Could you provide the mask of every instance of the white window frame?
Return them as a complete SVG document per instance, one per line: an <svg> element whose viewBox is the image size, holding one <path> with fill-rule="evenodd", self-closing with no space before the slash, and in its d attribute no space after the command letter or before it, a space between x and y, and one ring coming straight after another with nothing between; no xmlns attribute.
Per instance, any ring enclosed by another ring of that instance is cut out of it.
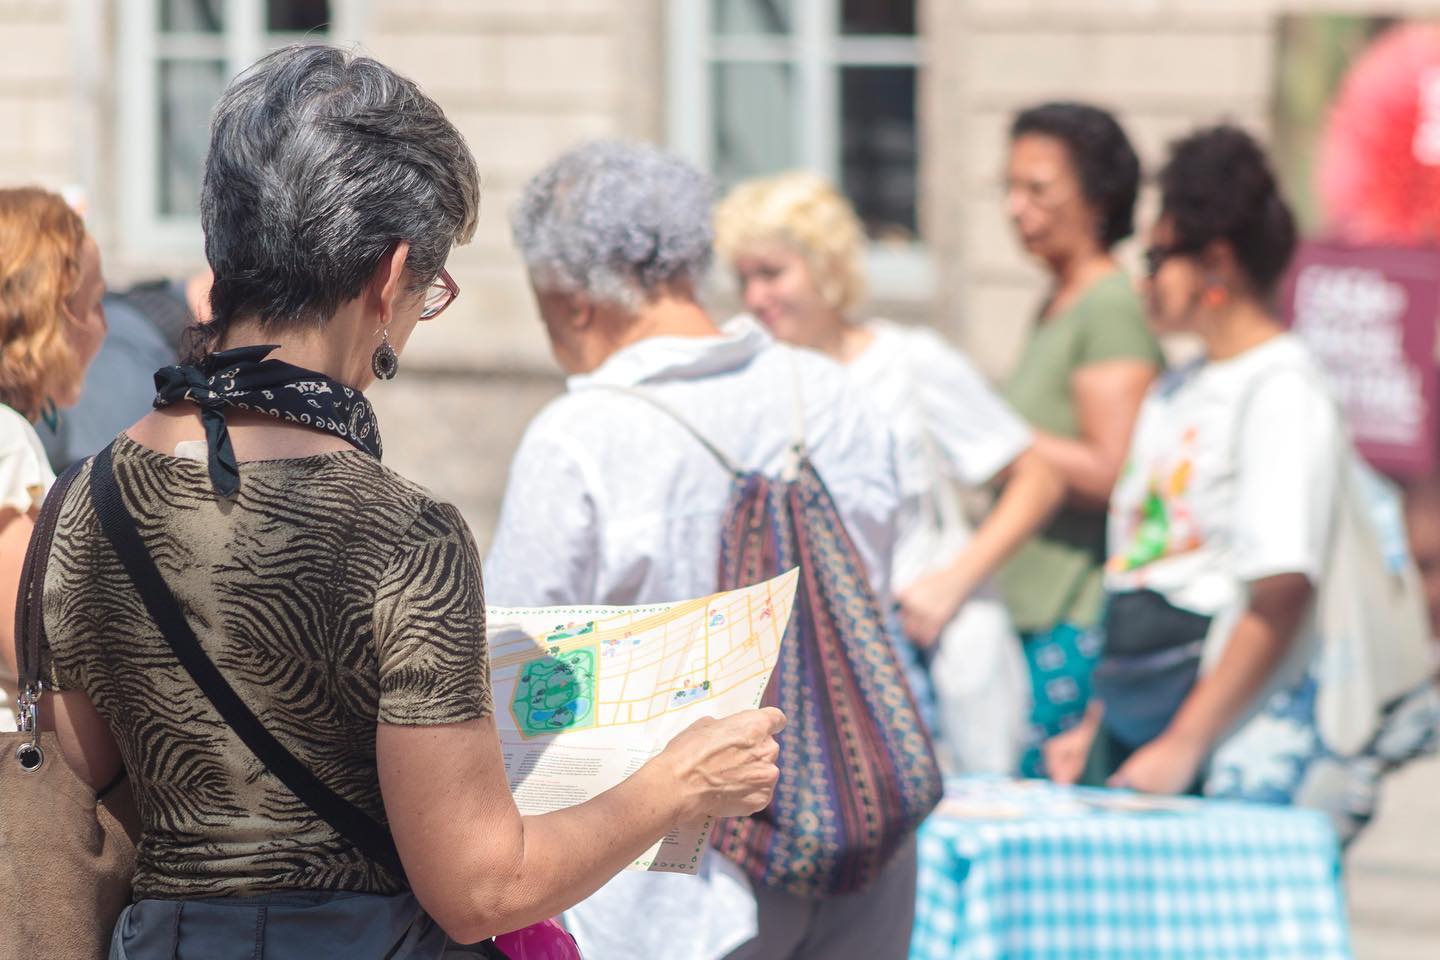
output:
<svg viewBox="0 0 1440 960"><path fill-rule="evenodd" d="M118 6L118 71L119 109L118 144L120 165L119 216L126 247L145 256L194 256L199 250L202 234L197 216L164 215L160 212L158 167L160 158L158 137L160 110L157 66L161 59L224 59L227 81L272 48L277 40L283 42L302 37L265 32L265 0L224 0L224 28L219 34L161 34L160 25L161 0L121 0ZM332 21L325 40L338 43L352 42L358 38L358 28L367 0L330 0Z"/></svg>
<svg viewBox="0 0 1440 960"><path fill-rule="evenodd" d="M670 148L705 171L714 171L713 91L711 67L716 63L783 62L791 64L797 80L793 122L797 135L798 163L840 183L840 68L850 66L923 66L923 41L919 36L843 36L838 29L839 0L792 0L795 20L790 36L717 36L711 32L711 4L726 0L670 0L668 5L666 134ZM871 244L866 261L871 298L885 300L929 300L937 287L933 257L922 240L913 245Z"/></svg>

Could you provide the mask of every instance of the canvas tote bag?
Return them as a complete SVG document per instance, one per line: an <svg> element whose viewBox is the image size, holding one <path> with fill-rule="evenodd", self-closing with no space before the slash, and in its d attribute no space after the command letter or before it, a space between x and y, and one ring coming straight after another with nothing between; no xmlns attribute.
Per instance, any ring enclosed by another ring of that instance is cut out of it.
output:
<svg viewBox="0 0 1440 960"><path fill-rule="evenodd" d="M1389 706L1428 681L1432 670L1428 619L1420 576L1409 554L1397 560L1389 557L1375 516L1374 498L1398 495L1365 463L1348 436L1343 411L1338 412L1340 428L1330 455L1338 477L1325 561L1315 598L1313 627L1318 646L1292 651L1294 662L1305 661L1304 670L1315 683L1314 723L1325 748L1340 756L1354 755L1374 736ZM1236 450L1254 395L1265 380L1258 378L1247 389L1236 409ZM1216 618L1211 637L1234 627L1235 611ZM1303 367L1295 372L1310 379L1317 374Z"/></svg>
<svg viewBox="0 0 1440 960"><path fill-rule="evenodd" d="M1303 806L1326 812L1347 841L1373 812L1375 780L1404 761L1396 757L1380 762L1378 747L1388 721L1431 682L1428 621L1419 575L1410 557L1389 558L1375 514L1375 498L1384 495L1384 482L1367 467L1342 428L1332 453L1338 477L1326 558L1314 602L1313 621L1279 667L1251 711L1221 743L1211 758L1205 788L1206 795ZM1242 610L1237 608L1214 618L1210 640L1226 637ZM1252 385L1240 402L1236 422L1242 425L1257 384Z"/></svg>

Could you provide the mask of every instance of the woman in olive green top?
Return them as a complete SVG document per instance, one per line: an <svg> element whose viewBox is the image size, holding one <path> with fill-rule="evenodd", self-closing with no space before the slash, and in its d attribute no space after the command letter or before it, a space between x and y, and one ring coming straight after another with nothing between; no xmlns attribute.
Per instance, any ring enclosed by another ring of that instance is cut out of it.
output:
<svg viewBox="0 0 1440 960"><path fill-rule="evenodd" d="M1036 449L1064 473L1070 492L1068 502L1044 532L1019 551L1000 576L1007 604L1024 643L1034 686L1031 744L1020 769L1026 776L1043 774L1039 748L1043 740L1073 726L1083 715L1089 695L1089 676L1100 645L1092 630L1099 619L1107 501L1123 462L1139 405L1163 361L1135 291L1110 251L1132 231L1140 164L1122 129L1108 112L1083 104L1051 103L1023 111L1013 123L1007 174L1007 209L1023 247L1049 270L1054 280L1034 333L1006 389L1007 399L1036 429Z"/></svg>

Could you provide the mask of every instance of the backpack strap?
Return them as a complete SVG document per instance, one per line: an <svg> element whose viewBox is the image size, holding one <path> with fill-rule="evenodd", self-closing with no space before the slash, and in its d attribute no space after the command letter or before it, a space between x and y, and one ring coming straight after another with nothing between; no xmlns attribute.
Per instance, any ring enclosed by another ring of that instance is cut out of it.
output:
<svg viewBox="0 0 1440 960"><path fill-rule="evenodd" d="M322 820L355 847L397 877L404 878L404 870L388 827L332 790L273 736L234 690L203 649L145 545L133 516L126 509L113 471L112 444L95 456L90 479L90 497L102 528L148 611L183 668L224 720L269 771Z"/></svg>
<svg viewBox="0 0 1440 960"><path fill-rule="evenodd" d="M806 442L806 421L804 411L804 403L803 378L799 367L798 352L794 347L787 352L792 372L793 390L793 413L794 423L791 447L791 457L781 478L788 482L794 480L798 473L802 462L806 459L808 454Z"/></svg>

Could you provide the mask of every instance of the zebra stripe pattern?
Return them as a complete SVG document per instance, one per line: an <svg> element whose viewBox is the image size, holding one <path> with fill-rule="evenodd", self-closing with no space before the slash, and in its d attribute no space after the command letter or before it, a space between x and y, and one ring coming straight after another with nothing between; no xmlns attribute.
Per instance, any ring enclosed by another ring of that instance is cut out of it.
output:
<svg viewBox="0 0 1440 960"><path fill-rule="evenodd" d="M384 821L375 757L376 722L410 725L453 723L491 714L480 562L460 513L358 451L242 464L243 482L233 501L214 495L203 464L150 451L121 435L114 445L115 477L149 551L210 657L255 714L282 743L337 793ZM194 898L308 889L395 893L404 885L337 835L262 767L190 680L144 609L89 505L87 466L62 507L45 588L44 607L56 689L84 690L111 728L134 785L143 823L135 897Z"/></svg>

